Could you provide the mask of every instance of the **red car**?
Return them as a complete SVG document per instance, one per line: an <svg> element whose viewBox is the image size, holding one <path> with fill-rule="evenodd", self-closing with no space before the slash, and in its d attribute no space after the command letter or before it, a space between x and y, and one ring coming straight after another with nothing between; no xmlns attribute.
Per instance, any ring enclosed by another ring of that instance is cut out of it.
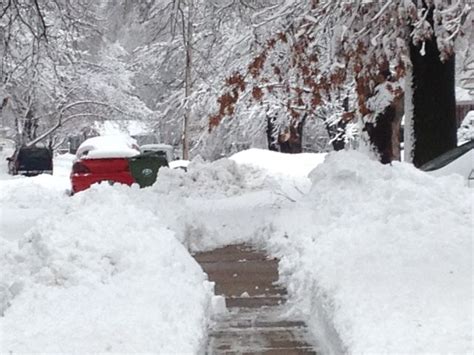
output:
<svg viewBox="0 0 474 355"><path fill-rule="evenodd" d="M88 189L92 184L105 181L111 183L120 183L130 185L135 182L129 167L129 158L140 154L139 149L135 142L132 138L124 136L102 136L89 139L82 143L78 149L76 154L77 158L73 165L71 175L72 194Z"/></svg>

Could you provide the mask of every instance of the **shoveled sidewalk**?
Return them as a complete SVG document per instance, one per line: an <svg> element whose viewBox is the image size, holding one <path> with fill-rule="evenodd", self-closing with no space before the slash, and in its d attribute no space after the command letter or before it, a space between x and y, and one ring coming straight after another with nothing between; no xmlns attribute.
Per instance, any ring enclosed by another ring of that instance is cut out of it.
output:
<svg viewBox="0 0 474 355"><path fill-rule="evenodd" d="M278 278L278 260L267 256L264 252L257 251L246 244L228 246L208 252L198 253L195 257L209 277L209 280L214 281L216 294L224 295L228 312L219 318L210 331L207 354L317 354L316 348L311 342L312 338L303 322L295 319L288 319L285 313L286 290L277 284Z"/></svg>

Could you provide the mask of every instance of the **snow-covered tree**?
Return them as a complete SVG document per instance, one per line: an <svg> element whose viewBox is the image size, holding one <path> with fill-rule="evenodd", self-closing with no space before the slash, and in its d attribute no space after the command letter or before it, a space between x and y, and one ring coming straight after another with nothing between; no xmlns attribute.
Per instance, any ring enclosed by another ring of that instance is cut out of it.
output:
<svg viewBox="0 0 474 355"><path fill-rule="evenodd" d="M218 100L219 106L216 113L210 118L210 126L217 126L228 116L246 117L241 113L250 105L256 108L260 120L271 118L275 122L274 137L280 142L301 140L298 129L299 125L310 117L321 117L321 112L335 143L341 138L341 132L356 131L358 136L369 141L376 147L383 162L389 162L396 157L397 138L404 87L412 88L411 78L416 77L419 67L414 63L415 74L405 81L407 71L411 72L414 53L425 54L428 46L434 47L423 59L436 57L437 63L425 61L425 65L443 67L453 60L454 39L466 31L462 24L468 24L469 7L466 1L416 1L393 0L389 1L313 1L294 3L276 15L277 32L269 37L245 70L241 70L228 77L225 90ZM445 115L443 119L416 100L416 90L406 100L409 104L415 97L413 122L423 122L425 116L431 123L444 121L449 128L444 137L438 136L438 149L424 145L424 140L441 127L434 124L430 127L415 128L414 159L417 165L430 158L426 151L433 151L432 155L436 155L452 146L452 123L455 115L442 109ZM453 86L453 80L446 77L440 84L447 87ZM446 102L452 98L444 97L435 102ZM417 106L425 112L418 111ZM275 112L268 113L273 108Z"/></svg>
<svg viewBox="0 0 474 355"><path fill-rule="evenodd" d="M11 0L1 4L0 13L0 50L2 54L0 72L4 112L14 112L1 123L14 127L18 143L31 145L46 138L53 139L53 135L64 135L71 129L77 129L90 125L92 121L100 118L129 117L141 118L149 116L150 112L136 95L132 83L133 74L126 65L126 52L120 46L103 39L103 25L100 19L102 7L100 3L82 0L73 2L65 1L44 2Z"/></svg>

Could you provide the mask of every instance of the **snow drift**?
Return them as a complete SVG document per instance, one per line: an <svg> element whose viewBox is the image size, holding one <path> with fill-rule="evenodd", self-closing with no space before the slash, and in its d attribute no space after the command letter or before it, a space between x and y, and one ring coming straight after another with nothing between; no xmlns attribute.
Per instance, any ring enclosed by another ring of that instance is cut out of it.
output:
<svg viewBox="0 0 474 355"><path fill-rule="evenodd" d="M173 352L194 353L204 346L212 289L201 269L183 246L154 214L138 206L131 197L133 192L138 193L138 189L132 190L127 187L100 185L76 196L30 230L14 249L13 243L5 244L9 249L2 249L1 262L0 298L4 316L0 318L0 352Z"/></svg>
<svg viewBox="0 0 474 355"><path fill-rule="evenodd" d="M316 334L326 336L333 329L333 349L343 349L350 353L467 353L472 351L472 192L464 186L461 177L434 178L406 164L395 163L391 166L385 166L357 152L339 152L328 156L325 162L310 174L313 184L310 195L292 209L283 209L276 219L268 242L276 253L282 257L281 274L302 313L306 314ZM321 319L329 320L329 324L321 325Z"/></svg>

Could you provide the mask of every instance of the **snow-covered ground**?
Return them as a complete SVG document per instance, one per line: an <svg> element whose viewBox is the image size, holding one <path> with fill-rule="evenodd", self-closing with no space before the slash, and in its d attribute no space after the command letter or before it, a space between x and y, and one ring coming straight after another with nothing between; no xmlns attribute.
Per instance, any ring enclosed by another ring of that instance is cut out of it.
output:
<svg viewBox="0 0 474 355"><path fill-rule="evenodd" d="M71 197L66 195L70 157L65 156L55 159L55 175L29 178L0 176L1 226L0 251L0 352L145 352L198 353L205 342L207 325L213 313L212 285L188 252L245 241L256 244L281 258L280 279L288 287L291 310L306 318L319 343L329 353L473 353L473 313L472 266L473 190L466 187L462 178L454 176L435 178L402 163L385 166L358 152L288 155L252 149L213 163L192 161L187 171L162 169L155 185L148 188L100 185Z"/></svg>
<svg viewBox="0 0 474 355"><path fill-rule="evenodd" d="M119 352L195 353L205 345L207 324L211 310L213 289L200 268L183 245L155 214L140 204L138 188L102 185L70 198L64 193L69 186L68 174L72 157L65 156L55 159L54 176L44 175L30 178L18 177L1 180L0 199L1 203L0 274L0 353Z"/></svg>

